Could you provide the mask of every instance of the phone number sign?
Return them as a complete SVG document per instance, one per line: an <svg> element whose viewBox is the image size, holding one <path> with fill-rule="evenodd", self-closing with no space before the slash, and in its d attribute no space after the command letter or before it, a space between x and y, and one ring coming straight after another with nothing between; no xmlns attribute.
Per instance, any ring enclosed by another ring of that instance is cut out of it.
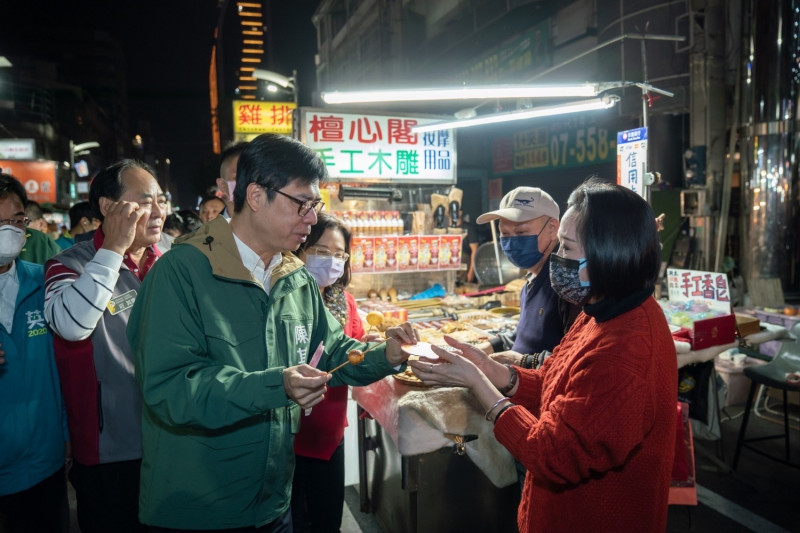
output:
<svg viewBox="0 0 800 533"><path fill-rule="evenodd" d="M603 163L613 163L616 152L616 141L614 132L602 127L587 125L575 128L554 127L550 124L516 132L509 136L495 138L492 145L493 165L493 173L498 174L550 170Z"/></svg>
<svg viewBox="0 0 800 533"><path fill-rule="evenodd" d="M456 179L456 151L455 136L451 130L417 133L411 131L414 126L438 122L436 117L369 115L333 112L329 110L303 109L301 113L301 141L319 154L326 166L331 178L343 181L383 181L412 183L423 182L442 184L453 184Z"/></svg>

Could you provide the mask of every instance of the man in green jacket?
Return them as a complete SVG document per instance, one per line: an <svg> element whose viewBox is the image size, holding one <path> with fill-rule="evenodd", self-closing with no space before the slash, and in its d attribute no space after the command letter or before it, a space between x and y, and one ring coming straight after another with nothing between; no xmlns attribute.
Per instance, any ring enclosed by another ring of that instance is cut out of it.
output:
<svg viewBox="0 0 800 533"><path fill-rule="evenodd" d="M135 373L143 393L143 457L140 492L140 520L153 530L220 530L255 527L270 532L291 532L290 495L294 464L293 435L298 430L301 411L321 401L327 384L363 385L404 369L405 358L400 345L418 340L409 323L387 331L388 342L369 352L359 366L347 365L333 374L325 372L346 361L350 349L365 349L365 345L344 335L339 322L325 309L318 286L300 261L289 252L304 242L322 207L318 183L328 177L323 163L313 151L289 137L267 134L254 139L240 155L234 198L234 212L230 222L218 216L187 237L177 239L170 252L158 261L143 282L126 330L135 354ZM325 351L316 368L307 364L321 342Z"/></svg>

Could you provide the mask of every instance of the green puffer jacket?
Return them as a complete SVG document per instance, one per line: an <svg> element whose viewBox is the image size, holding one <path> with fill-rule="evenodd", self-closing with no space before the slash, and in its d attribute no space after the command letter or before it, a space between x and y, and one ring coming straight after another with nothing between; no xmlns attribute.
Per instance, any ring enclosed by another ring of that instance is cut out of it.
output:
<svg viewBox="0 0 800 533"><path fill-rule="evenodd" d="M273 273L269 296L243 266L229 225L221 216L172 246L145 277L126 329L135 357L135 375L143 393L143 461L141 473L140 518L145 524L178 529L216 529L257 526L273 521L288 509L294 464L293 435L299 428L300 408L285 395L282 373L285 368L302 363L324 341L326 349L318 368L330 369L347 359L348 350L365 346L345 336L339 323L325 308L318 287L300 260L287 253ZM362 365L347 365L335 373L328 385L365 385L396 371L386 361L383 345L369 353Z"/></svg>

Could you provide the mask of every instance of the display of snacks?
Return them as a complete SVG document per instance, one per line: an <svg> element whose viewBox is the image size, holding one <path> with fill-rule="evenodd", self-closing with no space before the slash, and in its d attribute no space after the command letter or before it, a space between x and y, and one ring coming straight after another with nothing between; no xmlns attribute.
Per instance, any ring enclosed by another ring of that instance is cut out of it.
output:
<svg viewBox="0 0 800 533"><path fill-rule="evenodd" d="M471 344L479 344L486 341L490 338L489 334L474 327L467 324L442 324L441 326L432 328L417 329L417 331L420 341L427 342L431 344L446 344L444 334L454 338L460 342Z"/></svg>
<svg viewBox="0 0 800 533"><path fill-rule="evenodd" d="M459 321L470 325L493 336L503 333L508 334L513 333L516 329L518 321L518 317L506 317L501 315L497 315L490 312L481 310L465 314L459 314Z"/></svg>
<svg viewBox="0 0 800 533"><path fill-rule="evenodd" d="M424 383L414 374L411 368L407 368L406 370L400 373L392 375L394 378L408 385L425 387Z"/></svg>
<svg viewBox="0 0 800 533"><path fill-rule="evenodd" d="M360 301L358 304L359 309L369 314L371 312L378 312L382 314L385 321L391 318L399 319L402 322L408 320L408 310L397 306L391 303L376 299Z"/></svg>

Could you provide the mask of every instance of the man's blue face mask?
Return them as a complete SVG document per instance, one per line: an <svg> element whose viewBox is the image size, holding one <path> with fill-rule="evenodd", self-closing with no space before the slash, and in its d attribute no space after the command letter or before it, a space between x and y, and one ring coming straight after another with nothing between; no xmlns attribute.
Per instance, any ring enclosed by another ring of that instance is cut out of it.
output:
<svg viewBox="0 0 800 533"><path fill-rule="evenodd" d="M549 217L541 231L536 235L501 237L500 242L502 250L510 262L516 266L523 269L528 269L534 266L544 257L544 253L539 250L538 239L542 232L547 228L550 218Z"/></svg>

